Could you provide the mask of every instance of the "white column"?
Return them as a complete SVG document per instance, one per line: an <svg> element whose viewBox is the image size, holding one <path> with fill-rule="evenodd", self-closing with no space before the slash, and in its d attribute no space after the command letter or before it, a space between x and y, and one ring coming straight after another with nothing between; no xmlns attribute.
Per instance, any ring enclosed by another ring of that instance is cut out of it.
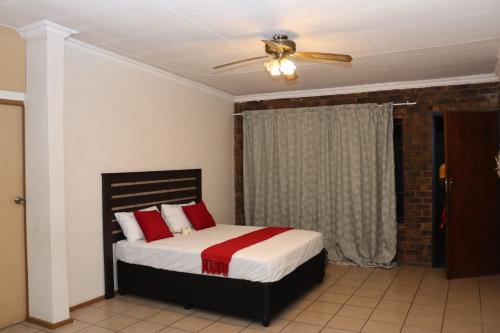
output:
<svg viewBox="0 0 500 333"><path fill-rule="evenodd" d="M26 85L25 108L25 161L27 248L29 305L29 316L51 323L56 323L69 319L69 313L66 246L65 207L63 117L64 44L67 37L78 32L48 21L41 21L19 29L26 40Z"/></svg>

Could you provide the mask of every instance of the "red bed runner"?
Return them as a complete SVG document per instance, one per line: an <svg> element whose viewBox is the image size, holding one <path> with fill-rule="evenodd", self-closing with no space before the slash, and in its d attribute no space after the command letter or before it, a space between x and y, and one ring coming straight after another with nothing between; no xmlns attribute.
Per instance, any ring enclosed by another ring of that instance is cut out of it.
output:
<svg viewBox="0 0 500 333"><path fill-rule="evenodd" d="M202 262L202 273L221 274L225 277L228 277L229 268L229 264L234 253L245 248L273 237L279 234L287 231L293 229L289 227L266 227L228 240L206 248L201 254Z"/></svg>

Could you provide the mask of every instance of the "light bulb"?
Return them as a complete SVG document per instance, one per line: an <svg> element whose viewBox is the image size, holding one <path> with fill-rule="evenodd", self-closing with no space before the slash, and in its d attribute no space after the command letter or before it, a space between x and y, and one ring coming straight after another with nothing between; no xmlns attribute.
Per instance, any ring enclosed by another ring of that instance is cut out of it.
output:
<svg viewBox="0 0 500 333"><path fill-rule="evenodd" d="M277 59L273 59L265 63L265 68L266 66L267 71L269 71L272 76L278 76L281 74L280 69L280 63Z"/></svg>
<svg viewBox="0 0 500 333"><path fill-rule="evenodd" d="M285 75L293 75L295 71L296 67L294 63L290 60L286 58L285 58L280 61L280 66L279 70Z"/></svg>
<svg viewBox="0 0 500 333"><path fill-rule="evenodd" d="M280 66L278 65L276 66L272 66L271 71L270 69L270 74L273 76L280 76L281 74L280 70Z"/></svg>

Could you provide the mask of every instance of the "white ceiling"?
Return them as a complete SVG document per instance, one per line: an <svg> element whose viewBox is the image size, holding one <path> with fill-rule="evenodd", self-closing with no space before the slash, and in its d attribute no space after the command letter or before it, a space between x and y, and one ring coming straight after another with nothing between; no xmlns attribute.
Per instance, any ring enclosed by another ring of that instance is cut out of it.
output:
<svg viewBox="0 0 500 333"><path fill-rule="evenodd" d="M493 73L500 44L500 0L239 0L0 0L0 23L19 28L44 18L81 32L74 38L140 61L237 96L242 95L310 89L326 88L375 83L429 79L488 73ZM265 54L261 39L267 39L278 33L287 33L296 41L298 50L352 54L354 60L352 64L298 63L298 80L290 82L269 77L261 61L217 71L210 69L215 65Z"/></svg>

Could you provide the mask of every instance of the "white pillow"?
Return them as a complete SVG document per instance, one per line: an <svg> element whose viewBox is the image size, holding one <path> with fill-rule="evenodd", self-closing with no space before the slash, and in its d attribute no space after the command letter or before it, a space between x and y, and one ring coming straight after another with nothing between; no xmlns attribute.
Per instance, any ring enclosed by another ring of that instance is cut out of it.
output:
<svg viewBox="0 0 500 333"><path fill-rule="evenodd" d="M172 233L178 233L182 232L182 229L192 227L190 222L183 211L182 206L194 205L196 203L193 201L185 204L172 205L166 204L161 204L161 213L163 218L167 224L169 228Z"/></svg>
<svg viewBox="0 0 500 333"><path fill-rule="evenodd" d="M124 234L128 241L133 242L139 240L144 239L144 235L133 213L134 212L118 212L114 214ZM139 211L149 211L158 210L157 206L152 206Z"/></svg>

